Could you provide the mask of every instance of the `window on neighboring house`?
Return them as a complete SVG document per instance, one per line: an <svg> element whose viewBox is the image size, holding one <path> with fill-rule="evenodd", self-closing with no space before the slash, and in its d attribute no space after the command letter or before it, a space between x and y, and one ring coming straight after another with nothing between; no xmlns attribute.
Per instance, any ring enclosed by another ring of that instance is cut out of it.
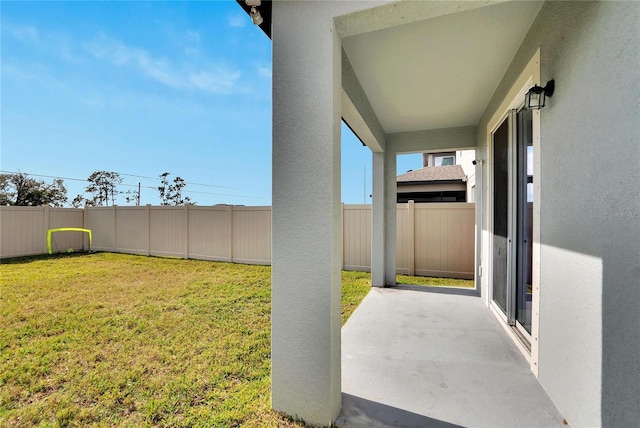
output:
<svg viewBox="0 0 640 428"><path fill-rule="evenodd" d="M435 159L435 166L455 165L455 156L449 155L445 156L436 156Z"/></svg>
<svg viewBox="0 0 640 428"><path fill-rule="evenodd" d="M436 153L423 153L423 166L439 166L456 165L456 152L440 152Z"/></svg>
<svg viewBox="0 0 640 428"><path fill-rule="evenodd" d="M397 203L407 203L410 199L417 203L451 202L466 202L466 190L461 190L459 191L440 191L424 192L402 193L397 193Z"/></svg>

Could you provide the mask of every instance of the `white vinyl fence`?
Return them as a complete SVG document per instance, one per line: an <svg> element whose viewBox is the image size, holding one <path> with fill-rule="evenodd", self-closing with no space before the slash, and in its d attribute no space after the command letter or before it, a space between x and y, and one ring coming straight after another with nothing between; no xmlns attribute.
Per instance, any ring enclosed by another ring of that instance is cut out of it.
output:
<svg viewBox="0 0 640 428"><path fill-rule="evenodd" d="M1 206L0 211L0 258L13 257L37 254L47 254L46 236L49 229L64 227L73 227L82 228L84 223L84 213L82 209L39 207L25 207ZM85 233L76 232L52 233L52 248L59 252L69 249L79 250L83 248Z"/></svg>
<svg viewBox="0 0 640 428"><path fill-rule="evenodd" d="M473 279L474 275L475 221L475 203L427 203L417 204L411 202L397 205L396 219L397 223L396 242L396 269L398 274L460 278ZM343 269L348 270L370 271L371 249L371 205L344 205L343 214Z"/></svg>
<svg viewBox="0 0 640 428"><path fill-rule="evenodd" d="M0 207L0 258L47 253L46 238L47 230L59 227L78 227L93 230L92 250L269 265L271 261L271 207L219 206L204 207L196 206L169 207L148 205L140 207L100 207L80 209L39 207ZM467 278L473 278L474 267L474 204L454 203L430 204L397 204L397 272L404 274ZM371 255L371 205L343 205L343 269L369 271ZM88 249L87 234L76 232L61 232L52 234L52 248L54 252Z"/></svg>

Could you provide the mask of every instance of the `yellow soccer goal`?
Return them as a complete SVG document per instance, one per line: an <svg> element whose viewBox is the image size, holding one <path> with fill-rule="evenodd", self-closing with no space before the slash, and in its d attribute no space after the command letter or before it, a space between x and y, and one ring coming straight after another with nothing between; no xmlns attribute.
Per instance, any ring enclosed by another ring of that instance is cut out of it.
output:
<svg viewBox="0 0 640 428"><path fill-rule="evenodd" d="M88 234L89 244L89 250L90 252L92 241L92 232L90 229L78 228L73 228L67 227L65 228L59 228L49 229L47 233L47 245L48 253L52 255L51 238L52 233L57 232L64 232L69 231L80 232L84 232Z"/></svg>

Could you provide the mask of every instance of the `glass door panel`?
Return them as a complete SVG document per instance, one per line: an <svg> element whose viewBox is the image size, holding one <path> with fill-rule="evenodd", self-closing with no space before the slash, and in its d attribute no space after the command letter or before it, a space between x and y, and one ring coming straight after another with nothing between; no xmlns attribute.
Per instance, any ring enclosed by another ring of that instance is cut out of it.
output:
<svg viewBox="0 0 640 428"><path fill-rule="evenodd" d="M532 253L533 219L533 152L532 129L532 110L522 109L517 114L516 171L517 224L516 229L516 319L527 332L531 335L532 293Z"/></svg>
<svg viewBox="0 0 640 428"><path fill-rule="evenodd" d="M493 301L507 314L508 281L508 240L509 218L509 122L507 117L493 134L493 271Z"/></svg>

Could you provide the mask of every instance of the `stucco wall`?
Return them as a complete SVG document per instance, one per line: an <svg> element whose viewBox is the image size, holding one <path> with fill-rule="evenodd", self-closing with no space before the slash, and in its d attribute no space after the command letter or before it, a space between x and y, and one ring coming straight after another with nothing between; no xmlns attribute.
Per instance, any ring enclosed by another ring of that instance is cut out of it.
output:
<svg viewBox="0 0 640 428"><path fill-rule="evenodd" d="M556 79L556 92L541 113L541 202L540 228L541 242L539 380L568 422L575 426L634 426L640 416L637 404L640 380L640 331L638 327L640 268L640 85L639 29L640 4L636 2L547 2L542 8L478 126L480 156L485 157L487 152L483 129L522 69L539 46L541 50L541 81ZM483 228L487 231L487 217L483 214ZM484 165L484 177L488 178L487 169Z"/></svg>

